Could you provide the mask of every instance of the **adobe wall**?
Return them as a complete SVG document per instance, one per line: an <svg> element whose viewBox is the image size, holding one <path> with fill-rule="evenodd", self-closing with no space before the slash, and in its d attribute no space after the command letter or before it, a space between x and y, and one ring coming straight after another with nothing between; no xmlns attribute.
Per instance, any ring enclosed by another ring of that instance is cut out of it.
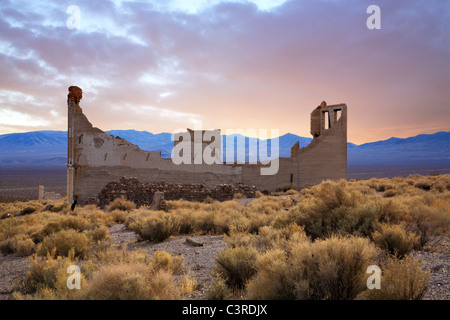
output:
<svg viewBox="0 0 450 320"><path fill-rule="evenodd" d="M345 104L333 105L327 106L323 102L322 105L316 108L311 114L311 133L315 137L309 145L299 150L296 156L298 160L298 179L300 182L300 187L317 184L326 179L337 180L347 178L347 108ZM327 111L330 115L330 122L328 130L324 128L325 119L323 114ZM339 120L335 119L335 110L340 110L341 115Z"/></svg>
<svg viewBox="0 0 450 320"><path fill-rule="evenodd" d="M145 151L121 138L112 136L93 126L83 113L79 104L82 97L82 90L77 87L69 87L68 101L68 202L76 199L81 202L93 197L97 197L104 186L113 181L118 181L123 177L135 177L142 183L154 183L163 182L181 184L199 183L211 189L218 184L234 184L239 183L273 191L278 186L291 183L296 189L304 186L319 183L324 179L337 179L346 178L347 128L347 113L345 105L326 106L322 105L315 109L312 115L311 130L315 130L315 138L308 147L299 149L298 145L294 145L291 157L279 158L279 171L274 175L260 175L261 164L183 164L177 165L173 163L171 159L162 159L160 151ZM327 110L332 112L333 108L341 108L342 114L338 121L332 121L330 129L323 129L322 111Z"/></svg>

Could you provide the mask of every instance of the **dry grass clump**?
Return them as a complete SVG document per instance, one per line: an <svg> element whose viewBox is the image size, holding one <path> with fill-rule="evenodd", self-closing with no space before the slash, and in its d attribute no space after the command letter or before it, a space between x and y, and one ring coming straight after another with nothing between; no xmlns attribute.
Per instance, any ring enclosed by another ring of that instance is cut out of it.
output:
<svg viewBox="0 0 450 320"><path fill-rule="evenodd" d="M368 290L366 295L369 299L380 300L419 300L423 298L427 290L429 281L431 276L429 272L422 270L419 262L413 258L408 256L401 260L397 258L391 258L386 261L382 269L383 270L381 278L381 289L376 289Z"/></svg>
<svg viewBox="0 0 450 320"><path fill-rule="evenodd" d="M69 253L67 257L55 256L56 253L54 249L52 252L43 257L38 257L34 254L31 258L31 263L25 276L15 288L14 297L16 299L66 299L75 298L77 290L69 290L67 287L67 281L68 275L67 270L69 266L78 264L73 251ZM82 273L80 279L82 287L85 283L85 279Z"/></svg>
<svg viewBox="0 0 450 320"><path fill-rule="evenodd" d="M410 209L410 214L405 217L405 222L410 230L419 235L419 248L423 248L436 236L442 235L443 236L448 236L450 228L450 212L447 208L428 206L420 204Z"/></svg>
<svg viewBox="0 0 450 320"><path fill-rule="evenodd" d="M282 184L284 185L280 185L276 187L275 191L278 192L284 192L284 193L288 191L289 190L293 189L293 188L292 184Z"/></svg>
<svg viewBox="0 0 450 320"><path fill-rule="evenodd" d="M348 238L338 237L333 237L329 239L320 240L313 243L305 242L292 242L288 250L284 251L279 249L270 250L258 258L257 265L257 274L248 284L248 298L253 299L340 299L352 299L365 290L365 270L374 258L377 252L375 248L367 239L352 237Z"/></svg>
<svg viewBox="0 0 450 320"><path fill-rule="evenodd" d="M234 248L227 248L220 253L216 259L216 272L222 276L227 286L233 290L240 290L244 288L247 281L256 273L255 264L257 253L256 248L239 246Z"/></svg>
<svg viewBox="0 0 450 320"><path fill-rule="evenodd" d="M375 231L372 236L374 243L378 245L381 248L387 251L388 253L397 257L400 259L404 258L410 251L418 245L419 241L419 236L413 233L408 232L398 225L392 225L384 224L380 226L380 230Z"/></svg>
<svg viewBox="0 0 450 320"><path fill-rule="evenodd" d="M291 205L285 199L281 199L273 196L264 196L259 198L258 198L249 203L246 207L247 211L253 212L257 212L259 214L263 214L270 215L275 214L281 210L286 206Z"/></svg>
<svg viewBox="0 0 450 320"><path fill-rule="evenodd" d="M5 254L17 253L21 256L26 256L30 255L35 252L35 244L32 239L27 236L22 234L19 234L14 236L0 242L0 253Z"/></svg>
<svg viewBox="0 0 450 320"><path fill-rule="evenodd" d="M0 250L3 254L16 253L23 256L32 254L39 249L39 254L44 255L52 250L51 244L60 240L53 234L69 230L82 234L71 237L60 246L66 256L69 249L65 248L67 241L75 241L74 246L80 241L84 244L82 240L86 236L89 242L88 246L92 248L100 242L104 246L109 235L106 227L114 223L113 217L93 205L82 207L77 207L74 212L68 210L68 205L61 202L49 202L45 201L39 204L44 208L19 218L13 216L0 221ZM28 207L20 204L19 209L24 208ZM48 203L54 206L48 208ZM85 249L82 245L81 252ZM73 240L77 237L77 241ZM60 253L59 248L57 253Z"/></svg>
<svg viewBox="0 0 450 320"><path fill-rule="evenodd" d="M166 300L179 299L181 295L181 290L174 281L173 275L169 271L163 270L154 271L151 266L135 263L133 264L122 264L102 266L99 270L94 272L91 280L87 283L87 287L80 295L80 299L99 300Z"/></svg>
<svg viewBox="0 0 450 320"><path fill-rule="evenodd" d="M46 256L54 250L58 256L68 256L69 252L73 249L75 257L85 258L89 255L90 243L89 239L85 233L80 233L72 229L67 229L52 234L44 239L38 246L36 251L39 256Z"/></svg>
<svg viewBox="0 0 450 320"><path fill-rule="evenodd" d="M201 206L197 209L193 209L192 207L178 206L166 213L141 209L135 210L127 217L126 222L127 227L135 231L141 235L142 239L153 241L163 241L172 235L183 234L230 234L230 232L245 232L256 233L262 227L270 223L279 210L288 205L292 205L292 200L278 199L274 197L262 197L264 198L256 199L246 206L235 200L225 201L221 203L216 201L210 204L198 203ZM260 214L262 209L265 214Z"/></svg>
<svg viewBox="0 0 450 320"><path fill-rule="evenodd" d="M217 274L209 298L214 299L223 299L231 292L245 292L245 297L251 299L353 299L366 289L366 269L374 260L379 253L374 244L367 238L334 236L330 238L313 242L307 237L302 227L293 224L281 229L277 229L266 227L261 228L258 235L251 235L243 233L235 234L228 240L228 247L216 258L216 270Z"/></svg>
<svg viewBox="0 0 450 320"><path fill-rule="evenodd" d="M33 256L30 269L17 288L14 296L18 299L58 299L129 300L169 299L179 299L184 292L196 289L195 281L187 275L183 276L181 283L177 284L175 276L181 273L184 258L179 256L173 257L166 252L159 251L152 257L141 251L129 251L125 248L121 250L109 250L100 252L96 258L82 263L77 261L75 251L71 250L67 257L56 256L55 249L44 258ZM68 266L77 264L81 266L81 290L69 290L66 285L68 276L67 271Z"/></svg>
<svg viewBox="0 0 450 320"><path fill-rule="evenodd" d="M297 192L295 189L290 189L285 192L287 196L288 195L294 195L298 194L298 190Z"/></svg>
<svg viewBox="0 0 450 320"><path fill-rule="evenodd" d="M127 200L123 196L119 198L117 198L114 200L107 206L107 210L110 211L118 210L125 211L130 211L136 209L136 206L134 202Z"/></svg>
<svg viewBox="0 0 450 320"><path fill-rule="evenodd" d="M198 202L194 202L181 199L182 200L166 200L166 206L169 210L178 209L182 209L182 208L186 209L190 209L197 210L201 208L202 207L202 203ZM216 201L211 201L214 202Z"/></svg>
<svg viewBox="0 0 450 320"><path fill-rule="evenodd" d="M343 180L337 183L329 181L324 182L317 186L312 187L309 191L309 197L285 213L278 216L274 222L274 226L277 227L292 223L304 226L306 233L314 239L319 238L326 238L334 234L349 235L367 236L372 233L377 222L377 215L376 208L369 202L367 197L357 191L348 192L346 189L347 183Z"/></svg>
<svg viewBox="0 0 450 320"><path fill-rule="evenodd" d="M122 300L156 300L179 299L184 292L195 289L194 281L186 275L182 277L182 282L178 285L175 276L181 274L184 266L184 256L172 256L168 253L164 251L157 251L151 257L142 250L130 251L125 247L121 250L108 250L101 253L97 256L98 260L94 262L95 266L91 267L92 271L88 274L86 287L80 291L79 298L83 299Z"/></svg>
<svg viewBox="0 0 450 320"><path fill-rule="evenodd" d="M173 256L165 251L156 251L153 256L152 265L153 269L157 271L162 269L167 270L174 274L179 274L182 272L184 265L184 256Z"/></svg>
<svg viewBox="0 0 450 320"><path fill-rule="evenodd" d="M180 220L179 216L174 215L166 213L154 211L150 211L147 215L136 220L128 224L128 228L138 233L143 240L147 240L153 242L161 242L167 239L172 235L178 233L180 228Z"/></svg>
<svg viewBox="0 0 450 320"><path fill-rule="evenodd" d="M225 279L219 274L215 274L210 287L207 294L207 299L210 300L224 300L229 298L232 297L232 292L225 282Z"/></svg>
<svg viewBox="0 0 450 320"><path fill-rule="evenodd" d="M233 199L245 199L246 197L243 193L237 192L239 193L235 193L233 196Z"/></svg>

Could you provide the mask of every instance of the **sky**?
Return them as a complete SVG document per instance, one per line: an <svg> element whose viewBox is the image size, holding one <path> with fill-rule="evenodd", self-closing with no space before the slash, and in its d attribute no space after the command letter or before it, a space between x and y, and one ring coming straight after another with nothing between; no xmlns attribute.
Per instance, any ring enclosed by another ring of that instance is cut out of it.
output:
<svg viewBox="0 0 450 320"><path fill-rule="evenodd" d="M347 103L348 109L348 141L359 144L396 137L404 137L450 130L450 0L379 1L375 0L249 0L135 1L129 0L44 1L0 0L0 134L44 130L67 130L67 95L69 86L76 85L83 89L82 109L93 125L103 130L122 129L146 130L153 133L172 132L201 125L203 129L220 128L225 133L227 129L278 129L280 135L288 132L310 138L310 112L324 100L329 104ZM373 21L373 11L366 12L371 4L380 7L380 29L368 29L367 20ZM79 7L79 17L68 8L72 5ZM72 28L78 20L80 28Z"/></svg>

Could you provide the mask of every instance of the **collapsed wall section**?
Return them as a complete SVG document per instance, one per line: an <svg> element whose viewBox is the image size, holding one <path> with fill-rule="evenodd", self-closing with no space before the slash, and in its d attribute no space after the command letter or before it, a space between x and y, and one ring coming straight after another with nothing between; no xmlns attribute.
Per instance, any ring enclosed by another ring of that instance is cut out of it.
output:
<svg viewBox="0 0 450 320"><path fill-rule="evenodd" d="M165 182L170 183L199 183L211 188L218 184L224 183L231 184L241 182L242 169L237 166L226 166L218 164L209 165L201 164L184 164L176 165L169 159L162 159L160 151L145 151L121 138L110 135L92 126L79 105L81 98L72 99L72 92L69 88L68 108L68 201L76 200L82 202L92 197L96 197L105 185L110 182L119 180L122 176L135 177L143 183Z"/></svg>

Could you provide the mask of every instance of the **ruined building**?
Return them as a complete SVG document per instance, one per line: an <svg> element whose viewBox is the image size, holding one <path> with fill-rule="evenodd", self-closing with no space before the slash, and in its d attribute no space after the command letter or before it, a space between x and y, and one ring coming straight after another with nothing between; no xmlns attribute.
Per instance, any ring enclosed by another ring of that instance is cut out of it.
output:
<svg viewBox="0 0 450 320"><path fill-rule="evenodd" d="M260 163L255 164L243 163L218 163L208 164L203 161L186 164L175 164L171 159L161 158L161 151L145 151L125 140L106 133L92 125L82 111L79 104L83 94L80 88L72 86L69 89L68 100L68 177L67 196L69 201L76 199L82 202L89 198L97 197L104 186L113 181L118 181L122 176L135 177L142 183L160 182L186 184L198 183L210 188L220 184L232 184L239 183L273 191L279 186L289 184L298 189L308 185L317 184L326 179L346 179L347 173L347 109L346 104L328 105L324 102L311 112L311 133L314 139L308 146L301 148L298 142L291 147L291 157L280 157L278 172L272 175L261 175L261 168L267 166ZM195 131L189 131L191 138L194 139ZM210 132L216 134L221 132L214 130Z"/></svg>

